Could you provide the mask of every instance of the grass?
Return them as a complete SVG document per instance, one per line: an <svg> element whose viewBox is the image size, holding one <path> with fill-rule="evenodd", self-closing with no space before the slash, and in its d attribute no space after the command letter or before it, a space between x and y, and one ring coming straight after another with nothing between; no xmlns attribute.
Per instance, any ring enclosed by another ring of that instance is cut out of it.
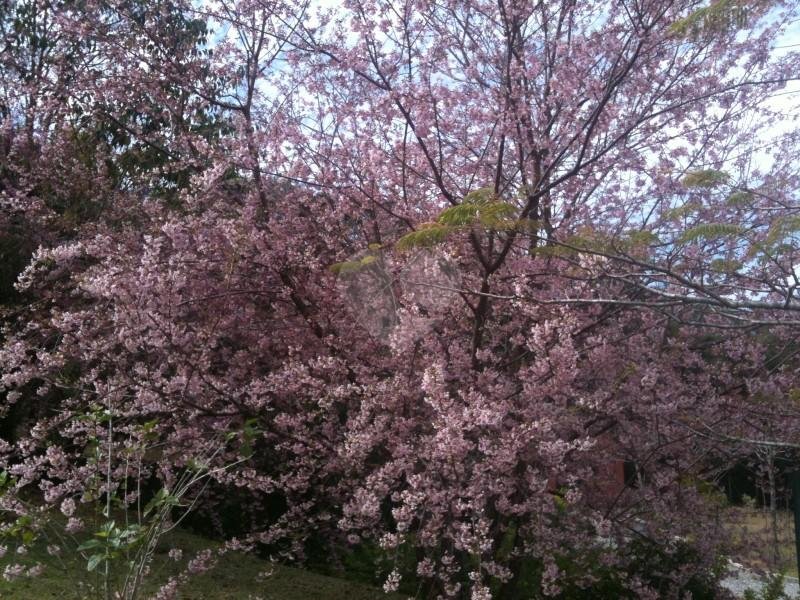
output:
<svg viewBox="0 0 800 600"><path fill-rule="evenodd" d="M394 594L386 594L381 590L363 584L317 574L305 570L278 565L249 554L231 552L223 556L216 567L207 573L192 577L187 585L181 589L178 597L183 600L398 600L404 596ZM84 600L101 598L101 582L96 573L87 572L85 561L77 555L67 558L60 567L48 556L43 543L35 545L25 556L15 556L11 547L6 556L0 559L0 572L9 564L18 563L31 566L39 562L47 565L43 573L36 578L21 578L8 582L0 578L0 598L16 600ZM197 551L217 545L202 537L183 531L176 531L160 542L153 563L153 573L145 588L144 598L150 597L169 576L180 572ZM183 559L175 562L166 555L172 547L183 550Z"/></svg>
<svg viewBox="0 0 800 600"><path fill-rule="evenodd" d="M734 540L736 553L731 558L736 562L755 569L764 569L793 577L798 577L795 544L793 514L785 510L779 510L777 514L778 524L778 565L774 564L771 517L770 511L754 508L737 508L729 508L725 514L724 521Z"/></svg>
<svg viewBox="0 0 800 600"><path fill-rule="evenodd" d="M231 552L221 557L217 566L207 573L192 577L179 593L179 600L399 600L405 596L387 593L366 584L272 563L251 554ZM7 554L0 559L0 574L7 565L18 563L31 567L37 563L46 565L44 572L36 578L19 578L9 582L0 578L0 598L14 600L95 600L101 598L102 581L96 573L88 573L85 559L75 553L58 562L47 554L44 542L37 543L23 556L15 555L11 544ZM795 555L793 515L785 510L778 513L778 540L779 562L776 566L772 558L771 517L769 512L760 509L730 508L725 511L723 519L735 542L732 560L753 569L763 569L794 577L798 575ZM152 574L148 577L142 598L148 598L170 577L183 571L187 563L198 551L208 548L216 549L220 544L178 528L160 541L152 563ZM169 558L168 553L172 548L182 550L184 556L178 562ZM115 564L117 580L124 577L124 565L119 561Z"/></svg>

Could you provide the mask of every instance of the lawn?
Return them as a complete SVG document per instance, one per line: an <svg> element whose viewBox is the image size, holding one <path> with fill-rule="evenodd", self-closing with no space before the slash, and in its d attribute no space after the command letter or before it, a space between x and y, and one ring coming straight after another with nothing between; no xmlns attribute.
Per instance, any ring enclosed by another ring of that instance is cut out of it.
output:
<svg viewBox="0 0 800 600"><path fill-rule="evenodd" d="M382 590L359 583L321 575L300 569L277 565L248 554L230 553L224 556L213 570L194 578L180 591L179 598L183 600L373 600L379 599L398 600L404 597L396 594L384 594ZM57 598L61 600L80 600L100 598L101 594L92 594L92 588L99 589L100 581L95 573L87 573L85 561L75 556L65 560L63 566L57 567L42 545L37 545L25 556L14 556L11 548L6 556L0 559L0 573L8 564L19 563L30 566L39 562L48 564L43 573L36 578L20 578L9 582L0 578L0 598L19 600L44 600ZM183 531L176 531L160 543L153 562L153 575L143 597L149 597L157 588L157 584L182 570L194 553L213 544L202 537ZM176 562L166 555L173 547L183 550L183 558Z"/></svg>
<svg viewBox="0 0 800 600"><path fill-rule="evenodd" d="M793 513L785 510L778 511L778 565L774 564L771 528L771 514L767 510L738 508L726 510L725 519L726 525L732 533L736 545L733 560L748 567L780 572L791 577L798 577L795 546Z"/></svg>

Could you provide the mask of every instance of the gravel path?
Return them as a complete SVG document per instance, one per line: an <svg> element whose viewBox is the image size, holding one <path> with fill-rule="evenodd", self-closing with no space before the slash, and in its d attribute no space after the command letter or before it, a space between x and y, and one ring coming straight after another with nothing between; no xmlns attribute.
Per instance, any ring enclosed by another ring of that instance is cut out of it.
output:
<svg viewBox="0 0 800 600"><path fill-rule="evenodd" d="M736 597L740 598L744 597L744 593L747 589L751 589L755 591L760 591L765 585L764 578L736 563L732 563L733 573L722 581L722 586L732 592ZM796 578L790 577L786 577L784 585L784 592L791 598L796 598L800 593L800 587Z"/></svg>

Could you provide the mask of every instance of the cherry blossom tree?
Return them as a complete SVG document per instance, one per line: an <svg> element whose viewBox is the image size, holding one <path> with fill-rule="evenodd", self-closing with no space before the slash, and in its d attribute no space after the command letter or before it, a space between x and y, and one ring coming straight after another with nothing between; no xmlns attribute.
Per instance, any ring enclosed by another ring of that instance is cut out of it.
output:
<svg viewBox="0 0 800 600"><path fill-rule="evenodd" d="M797 15L791 4L689 1L521 2L349 1L328 9L294 2L225 1L202 4L121 2L103 6L93 24L82 19L90 5L48 5L47 43L75 49L38 57L49 71L25 83L28 97L11 97L28 68L3 66L6 155L2 174L4 219L25 217L41 228L39 246L18 278L19 307L7 321L1 349L5 415L27 415L2 447L7 535L44 536L42 525L19 526L19 519L59 510L70 518L67 532L79 542L92 533L74 512L75 503L136 512L153 497L188 502L227 533L220 515L231 502L246 508L234 529L255 546L290 560L360 551L374 553L387 590L401 588L424 597L715 597L725 541L707 485L734 457L724 442L754 439L759 431L794 441L797 215L796 133L788 132L755 162L759 136L780 121L767 104L799 70L797 54L772 55L776 39ZM101 209L65 222L54 197L88 199ZM756 395L784 411L759 410ZM133 529L130 546L148 547Z"/></svg>

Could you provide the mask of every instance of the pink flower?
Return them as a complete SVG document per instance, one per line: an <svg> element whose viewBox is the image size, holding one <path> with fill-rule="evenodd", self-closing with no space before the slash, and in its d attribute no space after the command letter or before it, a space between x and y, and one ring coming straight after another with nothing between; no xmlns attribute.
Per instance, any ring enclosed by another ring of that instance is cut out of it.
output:
<svg viewBox="0 0 800 600"><path fill-rule="evenodd" d="M383 590L387 593L393 592L397 591L401 578L400 574L395 568L388 576L383 586Z"/></svg>
<svg viewBox="0 0 800 600"><path fill-rule="evenodd" d="M10 564L5 567L3 571L3 578L7 581L12 581L20 576L24 573L25 569L24 565L18 564Z"/></svg>
<svg viewBox="0 0 800 600"><path fill-rule="evenodd" d="M182 549L178 548L173 548L169 550L168 554L169 558L175 561L178 561L182 559L183 553Z"/></svg>
<svg viewBox="0 0 800 600"><path fill-rule="evenodd" d="M161 587L153 598L153 600L174 600L177 596L179 583L175 578L171 578L168 582L161 586Z"/></svg>
<svg viewBox="0 0 800 600"><path fill-rule="evenodd" d="M37 563L26 571L26 577L37 577L44 571L44 567L41 563Z"/></svg>
<svg viewBox="0 0 800 600"><path fill-rule="evenodd" d="M82 530L84 526L83 522L79 519L74 517L70 517L64 529L69 533L76 533Z"/></svg>
<svg viewBox="0 0 800 600"><path fill-rule="evenodd" d="M73 498L69 497L64 499L61 505L60 509L63 514L68 517L71 517L74 513L76 509L76 504Z"/></svg>

